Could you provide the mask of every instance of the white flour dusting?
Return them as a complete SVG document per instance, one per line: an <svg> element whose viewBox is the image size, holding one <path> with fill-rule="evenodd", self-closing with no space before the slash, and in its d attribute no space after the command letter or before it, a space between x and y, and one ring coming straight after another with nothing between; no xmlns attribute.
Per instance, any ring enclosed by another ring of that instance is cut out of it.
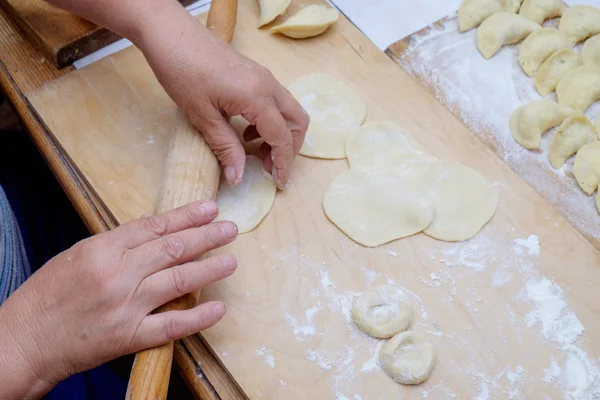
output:
<svg viewBox="0 0 600 400"><path fill-rule="evenodd" d="M363 364L360 370L361 373L366 374L370 373L380 368L379 363L379 355L380 349L384 342L383 340L379 340L375 348L373 353L373 357L367 361Z"/></svg>
<svg viewBox="0 0 600 400"><path fill-rule="evenodd" d="M519 246L527 249L528 253L533 256L540 256L539 238L535 235L531 235L526 239L515 239L515 243ZM514 251L520 252L522 251L519 247Z"/></svg>
<svg viewBox="0 0 600 400"><path fill-rule="evenodd" d="M298 340L303 340L307 336L311 336L316 334L316 330L314 326L308 325L303 325L299 324L297 320L290 313L285 315L287 322L292 326L294 334Z"/></svg>
<svg viewBox="0 0 600 400"><path fill-rule="evenodd" d="M270 350L267 349L266 346L262 346L261 348L256 350L254 354L257 356L261 356L264 357L264 361L269 367L274 368L275 366L275 360L272 354L270 354Z"/></svg>
<svg viewBox="0 0 600 400"><path fill-rule="evenodd" d="M559 377L561 373L561 369L558 365L554 357L552 357L551 364L548 368L544 370L543 382L550 383L556 378Z"/></svg>

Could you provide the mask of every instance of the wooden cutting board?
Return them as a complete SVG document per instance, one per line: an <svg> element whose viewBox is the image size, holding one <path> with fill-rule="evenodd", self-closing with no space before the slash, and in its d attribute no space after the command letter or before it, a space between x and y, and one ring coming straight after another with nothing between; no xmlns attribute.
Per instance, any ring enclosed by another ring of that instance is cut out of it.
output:
<svg viewBox="0 0 600 400"><path fill-rule="evenodd" d="M255 2L241 2L233 46L267 67L286 85L299 76L314 72L332 73L355 87L364 97L368 110L367 121L389 119L405 127L428 152L438 157L458 161L481 172L501 193L497 214L476 238L462 243L444 243L420 234L369 250L354 243L329 222L322 210L322 196L334 177L348 168L345 160L320 160L298 157L291 178L293 186L277 194L273 208L259 227L220 251L236 254L240 266L233 276L202 291L204 299L223 299L229 310L223 321L202 334L250 399L320 399L483 398L487 396L525 398L560 397L565 390L554 372L561 371L567 384L587 368L593 380L600 354L600 307L596 299L600 276L598 251L557 212L441 104L343 17L327 32L318 38L298 41L275 36L254 27L259 13ZM167 138L173 127L174 106L157 83L139 51L132 47L59 79L26 95L64 150L120 223L153 211L167 149ZM414 303L412 329L423 333L434 343L438 361L428 381L419 386L398 386L378 366L374 357L381 342L361 334L348 317L352 296L380 283L395 284L409 291ZM306 2L295 2L288 14Z"/></svg>
<svg viewBox="0 0 600 400"><path fill-rule="evenodd" d="M28 37L45 55L48 60L60 68L70 65L75 61L122 38L113 32L51 5L43 0L1 0L0 4L11 16ZM186 7L196 0L178 0Z"/></svg>

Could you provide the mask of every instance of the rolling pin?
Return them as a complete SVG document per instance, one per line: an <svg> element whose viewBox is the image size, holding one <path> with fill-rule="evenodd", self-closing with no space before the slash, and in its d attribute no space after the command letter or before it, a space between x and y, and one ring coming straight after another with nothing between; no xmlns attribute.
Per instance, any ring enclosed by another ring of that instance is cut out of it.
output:
<svg viewBox="0 0 600 400"><path fill-rule="evenodd" d="M220 166L214 154L199 132L179 110L179 122L171 137L161 190L156 212L167 211L200 200L215 200L220 174ZM158 347L137 352L133 365L127 390L126 399L131 400L143 399L164 400L167 396L173 356L173 342ZM237 0L213 0L208 13L207 27L219 37L228 43L232 41L237 15ZM186 309L196 306L196 297L190 294L174 300L158 308L155 312Z"/></svg>

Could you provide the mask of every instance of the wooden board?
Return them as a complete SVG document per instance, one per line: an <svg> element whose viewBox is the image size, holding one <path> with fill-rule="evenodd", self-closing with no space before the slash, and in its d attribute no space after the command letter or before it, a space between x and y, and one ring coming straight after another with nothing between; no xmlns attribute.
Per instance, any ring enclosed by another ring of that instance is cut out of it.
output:
<svg viewBox="0 0 600 400"><path fill-rule="evenodd" d="M202 291L204 299L221 299L228 305L228 313L220 323L202 334L249 398L322 399L479 398L495 397L532 398L559 398L565 389L548 372L554 364L567 376L577 376L589 360L589 378L598 380L597 361L600 356L600 307L595 298L600 279L598 251L512 170L432 96L343 17L323 36L298 42L255 29L258 10L254 2L241 2L233 46L269 68L284 85L305 73L329 72L352 84L364 97L368 110L367 121L387 119L404 126L430 154L459 162L478 170L501 191L497 214L476 238L464 243L444 243L420 234L370 250L355 244L328 221L321 208L322 197L332 179L347 168L346 160L330 161L298 157L291 179L294 186L278 193L273 209L256 230L244 235L221 251L236 254L240 266L233 276ZM122 223L154 209L174 106L157 84L139 52L131 47L27 94L30 101L110 211ZM380 342L361 334L348 318L352 296L380 283L393 283L410 291L414 304L414 320L410 328L423 333L435 344L437 363L427 383L412 387L398 385L380 370L373 357ZM577 334L559 336L567 327Z"/></svg>
<svg viewBox="0 0 600 400"><path fill-rule="evenodd" d="M0 4L12 17L28 37L43 53L48 60L60 68L70 65L75 61L122 38L113 32L61 9L55 7L43 0L0 0ZM178 0L185 6L191 4L195 0Z"/></svg>

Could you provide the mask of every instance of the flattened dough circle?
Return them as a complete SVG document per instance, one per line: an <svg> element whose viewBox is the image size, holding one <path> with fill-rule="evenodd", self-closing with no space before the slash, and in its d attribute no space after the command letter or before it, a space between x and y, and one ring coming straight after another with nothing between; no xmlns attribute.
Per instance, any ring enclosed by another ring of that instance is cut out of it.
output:
<svg viewBox="0 0 600 400"><path fill-rule="evenodd" d="M380 364L386 373L398 383L403 384L419 384L423 382L427 379L433 368L435 361L435 355L433 346L422 334L412 331L406 331L397 334L382 345L379 354L379 358Z"/></svg>
<svg viewBox="0 0 600 400"><path fill-rule="evenodd" d="M412 319L412 305L407 295L399 288L391 286L378 286L355 299L352 309L352 316L353 320L360 329L367 334L373 337L380 338L389 338L400 332L406 330L410 324Z"/></svg>

